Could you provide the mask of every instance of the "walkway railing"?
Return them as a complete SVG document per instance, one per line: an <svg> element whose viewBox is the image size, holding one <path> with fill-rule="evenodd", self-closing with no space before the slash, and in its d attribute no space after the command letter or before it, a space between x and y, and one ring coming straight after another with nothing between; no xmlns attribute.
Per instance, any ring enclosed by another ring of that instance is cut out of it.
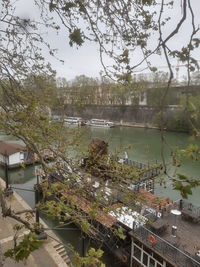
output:
<svg viewBox="0 0 200 267"><path fill-rule="evenodd" d="M154 166L149 166L149 164L146 164L138 162L133 160L117 157L116 159L119 163L120 161L127 165L132 166L139 169L144 170L140 175L140 180L141 182L146 180L151 179L159 175L162 166L161 164L157 166L153 167Z"/></svg>
<svg viewBox="0 0 200 267"><path fill-rule="evenodd" d="M122 158L118 157L115 159L118 161L123 161L123 163L128 165L133 166L139 169L147 169L149 166L146 164L142 163L132 160L126 158Z"/></svg>
<svg viewBox="0 0 200 267"><path fill-rule="evenodd" d="M200 207L195 205L188 201L184 199L177 199L179 200L175 200L174 203L175 204L176 204L181 211L183 209L191 211L194 215L200 216Z"/></svg>
<svg viewBox="0 0 200 267"><path fill-rule="evenodd" d="M142 226L133 231L132 233L133 237L135 237L139 240L144 244L148 245L146 246L151 246L154 251L161 254L167 260L176 264L176 266L185 267L199 267L200 265L200 260L199 262L194 259L189 255L185 253L163 239L156 235L148 229ZM156 237L156 242L155 244L151 244L148 240L150 235L152 235Z"/></svg>
<svg viewBox="0 0 200 267"><path fill-rule="evenodd" d="M198 216L200 216L200 207L198 207L191 203L185 200L182 200L182 207L183 209L192 210L190 211Z"/></svg>

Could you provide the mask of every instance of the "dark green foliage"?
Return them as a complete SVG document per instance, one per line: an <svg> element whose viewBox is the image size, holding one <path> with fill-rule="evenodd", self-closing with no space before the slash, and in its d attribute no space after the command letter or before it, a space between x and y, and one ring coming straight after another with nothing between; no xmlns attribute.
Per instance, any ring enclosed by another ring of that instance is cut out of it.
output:
<svg viewBox="0 0 200 267"><path fill-rule="evenodd" d="M79 46L81 46L84 42L83 35L82 37L81 29L74 29L73 32L70 33L69 36L70 41L69 42L70 46L74 46L72 45L75 44Z"/></svg>
<svg viewBox="0 0 200 267"><path fill-rule="evenodd" d="M73 262L75 266L79 267L83 266L92 267L105 267L105 264L102 263L100 259L102 256L103 255L103 251L100 249L95 250L94 248L90 248L87 253L86 256L87 257L80 257L78 253L75 253Z"/></svg>
<svg viewBox="0 0 200 267"><path fill-rule="evenodd" d="M5 257L9 257L13 259L17 262L22 261L27 259L31 253L39 248L43 243L43 241L39 240L38 239L37 235L34 233L30 233L26 235L24 235L23 240L18 243L13 249L10 249L4 253Z"/></svg>
<svg viewBox="0 0 200 267"><path fill-rule="evenodd" d="M177 174L176 180L173 183L173 189L179 191L182 197L187 199L189 194L190 196L192 193L192 189L200 185L200 182L194 179L190 179L186 176L182 174Z"/></svg>
<svg viewBox="0 0 200 267"><path fill-rule="evenodd" d="M69 9L76 7L76 3L70 2L66 2L64 6L62 8L63 11L68 12L71 10Z"/></svg>

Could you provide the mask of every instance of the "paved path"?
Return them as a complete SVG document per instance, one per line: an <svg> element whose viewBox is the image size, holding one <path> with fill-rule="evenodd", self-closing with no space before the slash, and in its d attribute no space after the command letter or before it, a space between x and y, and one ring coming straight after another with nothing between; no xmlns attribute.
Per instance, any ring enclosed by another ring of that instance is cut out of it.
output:
<svg viewBox="0 0 200 267"><path fill-rule="evenodd" d="M65 267L70 266L65 262L69 262L68 256L66 254L64 247L54 240L50 238L48 238L39 250L33 252L25 262L17 263L10 259L5 259L4 266L5 267L46 267L46 266L51 267ZM0 213L0 242L3 252L10 248L12 248L13 244L13 236L14 232L13 227L17 222L10 218L3 218ZM31 209L28 205L19 195L14 192L13 196L7 198L9 204L13 210L18 211L25 209ZM59 239L52 231L48 231L48 234L57 240ZM5 186L4 182L0 177L0 184L1 188ZM24 229L20 234L22 237L24 233L28 233L28 231ZM44 224L44 227L48 227L41 219L40 222Z"/></svg>

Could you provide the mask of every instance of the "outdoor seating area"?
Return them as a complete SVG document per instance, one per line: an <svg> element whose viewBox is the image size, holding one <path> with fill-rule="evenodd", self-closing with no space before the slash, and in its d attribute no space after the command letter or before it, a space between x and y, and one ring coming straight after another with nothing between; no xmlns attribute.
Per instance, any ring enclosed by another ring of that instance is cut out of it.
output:
<svg viewBox="0 0 200 267"><path fill-rule="evenodd" d="M167 224L165 220L161 219L159 219L157 220L151 224L151 230L155 233L159 235L161 235L165 233L169 225Z"/></svg>
<svg viewBox="0 0 200 267"><path fill-rule="evenodd" d="M178 202L174 202L174 208L169 212L164 212L161 218L158 218L149 225L148 228L151 231L156 235L160 237L168 243L186 253L192 257L199 261L200 259L200 254L198 254L200 246L199 234L200 228L200 221L199 208L193 205L191 209L191 205L185 200L180 202L184 205L179 210L177 203ZM189 239L192 242L188 242Z"/></svg>
<svg viewBox="0 0 200 267"><path fill-rule="evenodd" d="M183 209L181 212L181 216L183 220L189 221L195 223L199 223L200 221L200 215L196 214L190 210L188 209Z"/></svg>

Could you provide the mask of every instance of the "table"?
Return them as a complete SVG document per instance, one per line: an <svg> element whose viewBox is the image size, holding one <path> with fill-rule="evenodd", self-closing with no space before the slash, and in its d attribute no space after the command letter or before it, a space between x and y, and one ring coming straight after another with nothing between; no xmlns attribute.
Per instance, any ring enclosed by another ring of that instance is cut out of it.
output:
<svg viewBox="0 0 200 267"><path fill-rule="evenodd" d="M195 257L194 257L196 261L200 262L200 250L198 250L195 255Z"/></svg>
<svg viewBox="0 0 200 267"><path fill-rule="evenodd" d="M172 209L171 212L171 214L178 216L181 215L181 211L174 209Z"/></svg>
<svg viewBox="0 0 200 267"><path fill-rule="evenodd" d="M160 219L156 220L153 224L152 222L151 227L152 231L153 231L158 234L161 234L166 231L166 230L168 226L168 224L163 219Z"/></svg>

